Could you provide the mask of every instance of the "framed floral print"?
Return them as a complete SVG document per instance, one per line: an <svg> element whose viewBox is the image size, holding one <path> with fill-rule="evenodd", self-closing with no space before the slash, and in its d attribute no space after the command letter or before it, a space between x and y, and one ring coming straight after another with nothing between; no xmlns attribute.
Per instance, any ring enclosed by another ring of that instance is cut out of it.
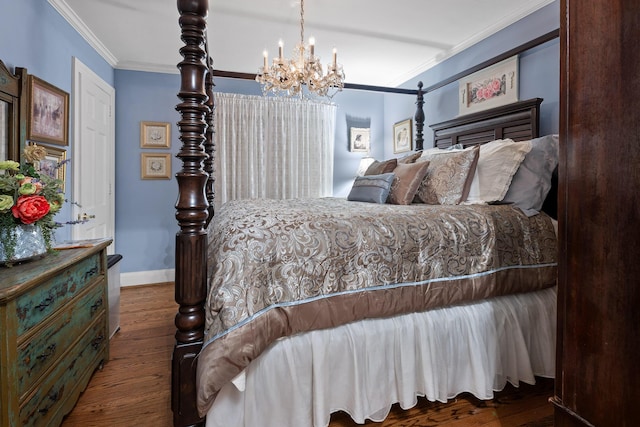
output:
<svg viewBox="0 0 640 427"><path fill-rule="evenodd" d="M461 115L509 104L518 101L518 57L517 55L468 76L459 81L459 114Z"/></svg>

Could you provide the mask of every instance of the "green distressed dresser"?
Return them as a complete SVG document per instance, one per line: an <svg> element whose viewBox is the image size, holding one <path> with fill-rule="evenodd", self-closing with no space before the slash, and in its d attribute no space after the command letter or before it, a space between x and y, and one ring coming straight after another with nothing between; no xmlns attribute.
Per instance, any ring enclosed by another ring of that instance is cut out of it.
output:
<svg viewBox="0 0 640 427"><path fill-rule="evenodd" d="M42 259L9 267L0 267L0 426L59 426L64 415L70 411L87 385L95 369L108 360L108 312L106 248L111 243L110 239L96 240L91 247L61 250Z"/></svg>

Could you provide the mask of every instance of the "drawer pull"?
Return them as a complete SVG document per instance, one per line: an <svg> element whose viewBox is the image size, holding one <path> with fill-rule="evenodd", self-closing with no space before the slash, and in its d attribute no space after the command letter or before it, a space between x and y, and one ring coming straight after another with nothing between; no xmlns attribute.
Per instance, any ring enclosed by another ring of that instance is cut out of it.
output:
<svg viewBox="0 0 640 427"><path fill-rule="evenodd" d="M43 311L55 301L55 298L51 296L50 296L44 300L39 304L36 306L34 307L40 311Z"/></svg>
<svg viewBox="0 0 640 427"><path fill-rule="evenodd" d="M56 349L56 345L55 343L48 346L45 352L44 352L36 357L39 361L43 361L47 359L51 356L55 354Z"/></svg>
<svg viewBox="0 0 640 427"><path fill-rule="evenodd" d="M85 272L84 277L85 282L88 278L89 278L94 275L98 272L98 267L93 267Z"/></svg>
<svg viewBox="0 0 640 427"><path fill-rule="evenodd" d="M91 344L94 350L97 350L100 346L104 340L104 336L103 335L99 335L91 341Z"/></svg>
<svg viewBox="0 0 640 427"><path fill-rule="evenodd" d="M43 414L47 414L49 411L54 405L61 397L63 395L64 389L64 384L60 389L56 391L52 390L47 397L50 401L49 405L39 409L39 413Z"/></svg>
<svg viewBox="0 0 640 427"><path fill-rule="evenodd" d="M91 312L92 316L103 304L103 300L101 296L91 307Z"/></svg>

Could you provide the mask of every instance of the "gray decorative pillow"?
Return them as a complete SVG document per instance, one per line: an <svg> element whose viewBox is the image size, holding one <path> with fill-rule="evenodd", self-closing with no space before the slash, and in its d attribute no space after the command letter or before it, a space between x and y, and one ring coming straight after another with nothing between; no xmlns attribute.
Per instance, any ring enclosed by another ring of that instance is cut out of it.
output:
<svg viewBox="0 0 640 427"><path fill-rule="evenodd" d="M395 177L395 173L384 173L386 174L358 176L355 180L351 190L347 198L350 201L357 201L382 204L386 203L387 198L389 194L391 186Z"/></svg>
<svg viewBox="0 0 640 427"><path fill-rule="evenodd" d="M503 200L506 203L512 203L519 208L528 216L536 215L542 208L545 199L551 188L552 174L558 163L558 135L549 135L531 140L531 150L525 157L512 179L511 184Z"/></svg>

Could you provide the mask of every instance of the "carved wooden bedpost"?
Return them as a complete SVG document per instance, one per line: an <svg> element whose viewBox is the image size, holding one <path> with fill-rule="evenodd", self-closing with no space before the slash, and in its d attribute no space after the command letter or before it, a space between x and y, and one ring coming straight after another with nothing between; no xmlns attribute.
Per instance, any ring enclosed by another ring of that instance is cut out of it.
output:
<svg viewBox="0 0 640 427"><path fill-rule="evenodd" d="M214 104L213 93L214 84L213 79L213 67L211 59L208 57L208 72L206 78L205 86L208 99L206 103L207 107L206 120L207 125L206 138L204 145L205 152L208 156L204 162L204 169L208 176L205 193L209 205L208 210L209 216L207 222L207 227L214 215L215 179L214 173L215 169L214 161L215 157L215 142L213 137L214 133L213 118L215 106Z"/></svg>
<svg viewBox="0 0 640 427"><path fill-rule="evenodd" d="M176 203L176 218L181 229L176 235L175 284L175 300L180 306L174 322L177 328L172 363L172 408L174 416L174 425L179 427L201 425L202 421L196 412L196 357L203 345L205 316L203 306L206 295L206 258L207 236L205 226L208 216L208 205L205 193L205 188L208 176L203 170L202 163L207 157L203 147L207 125L204 118L207 112L205 82L208 67L205 61L206 19L208 12L208 0L177 0L177 7L180 14L181 40L186 44L179 50L184 59L178 65L181 76L181 86L178 96L181 101L176 107L182 116L178 124L182 146L177 156L182 162L182 168L176 175L178 186L178 199Z"/></svg>
<svg viewBox="0 0 640 427"><path fill-rule="evenodd" d="M423 132L425 117L423 108L424 104L424 100L423 83L420 81L418 84L418 88L416 106L417 104L416 112L414 117L416 125L416 139L415 150L418 151L423 150L424 141Z"/></svg>

